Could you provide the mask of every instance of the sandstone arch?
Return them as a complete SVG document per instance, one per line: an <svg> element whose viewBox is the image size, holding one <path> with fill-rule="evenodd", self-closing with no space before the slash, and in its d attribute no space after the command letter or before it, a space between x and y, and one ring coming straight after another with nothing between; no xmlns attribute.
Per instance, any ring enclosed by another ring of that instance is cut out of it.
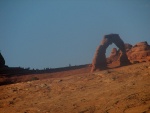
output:
<svg viewBox="0 0 150 113"><path fill-rule="evenodd" d="M91 70L92 72L98 69L98 70L102 70L107 68L106 57L105 52L106 54L106 50L109 45L113 43L121 50L121 55L119 57L120 66L126 65L130 64L130 60L129 62L128 58L126 54L126 51L123 40L122 40L118 34L108 34L110 35L105 35L103 39L97 49L94 56L92 63L92 70Z"/></svg>

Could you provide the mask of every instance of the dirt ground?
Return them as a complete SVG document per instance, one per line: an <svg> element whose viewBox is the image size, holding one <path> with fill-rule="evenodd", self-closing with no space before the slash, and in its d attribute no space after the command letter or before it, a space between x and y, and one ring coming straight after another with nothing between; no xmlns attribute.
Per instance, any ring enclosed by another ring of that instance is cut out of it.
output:
<svg viewBox="0 0 150 113"><path fill-rule="evenodd" d="M18 79L14 78L18 83L0 86L0 113L150 113L150 62L146 63L141 63L127 66L90 73L90 67L85 68L66 72L53 73L41 74L36 75L36 74L20 76Z"/></svg>

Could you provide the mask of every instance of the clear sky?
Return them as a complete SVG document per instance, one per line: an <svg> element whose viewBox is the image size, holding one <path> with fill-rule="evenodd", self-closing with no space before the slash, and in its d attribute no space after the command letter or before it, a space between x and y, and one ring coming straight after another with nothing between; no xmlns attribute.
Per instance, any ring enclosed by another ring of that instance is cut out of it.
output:
<svg viewBox="0 0 150 113"><path fill-rule="evenodd" d="M0 0L0 50L6 61L6 65L13 67L24 67L37 68L42 69L47 67L51 68L69 66L69 64L73 65L77 65L91 63L93 56L95 52L96 48L105 34L115 33L119 34L125 43L135 44L141 41L147 41L150 45L150 0ZM108 55L111 49L115 45L110 45L107 52Z"/></svg>

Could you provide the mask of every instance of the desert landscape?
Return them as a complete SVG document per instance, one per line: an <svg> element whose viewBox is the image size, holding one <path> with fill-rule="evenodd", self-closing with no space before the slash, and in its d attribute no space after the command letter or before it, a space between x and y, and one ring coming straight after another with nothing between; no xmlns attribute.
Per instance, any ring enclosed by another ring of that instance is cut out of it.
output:
<svg viewBox="0 0 150 113"><path fill-rule="evenodd" d="M145 63L140 63L122 67L105 70L91 73L89 73L91 67L82 68L80 69L61 72L38 74L24 75L23 78L36 77L40 80L32 80L24 82L14 83L16 84L4 85L0 86L0 112L3 113L150 113L150 63L143 62Z"/></svg>
<svg viewBox="0 0 150 113"><path fill-rule="evenodd" d="M147 42L140 42L133 46L129 44L125 44L125 48L126 52L128 58L131 63L127 65L123 66L120 65L120 59L121 51L113 48L110 56L106 59L107 63L107 69L103 69L91 72L92 64L89 64L77 66L73 66L61 68L43 70L30 70L19 68L11 68L5 65L5 61L1 54L1 65L0 84L1 82L0 91L0 113L150 113L150 62L149 58L150 52L150 47Z"/></svg>
<svg viewBox="0 0 150 113"><path fill-rule="evenodd" d="M150 0L0 0L0 113L150 113Z"/></svg>

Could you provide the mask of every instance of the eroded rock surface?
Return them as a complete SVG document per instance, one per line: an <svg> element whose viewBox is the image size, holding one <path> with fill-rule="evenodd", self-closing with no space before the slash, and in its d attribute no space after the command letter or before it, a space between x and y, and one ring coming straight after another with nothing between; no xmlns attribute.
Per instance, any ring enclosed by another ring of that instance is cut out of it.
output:
<svg viewBox="0 0 150 113"><path fill-rule="evenodd" d="M148 62L146 61L150 61L150 46L146 41L144 42L140 42L134 45L127 53L129 60L133 62L136 61L143 62L144 61Z"/></svg>
<svg viewBox="0 0 150 113"><path fill-rule="evenodd" d="M150 46L145 40L144 42L140 42L136 44L133 46L130 44L125 44L125 47L128 59L131 60L129 61L133 63L138 62L146 62L150 61ZM109 57L107 59L107 63L112 63L116 62L119 58L121 51L116 49L117 48L113 48L111 53Z"/></svg>

